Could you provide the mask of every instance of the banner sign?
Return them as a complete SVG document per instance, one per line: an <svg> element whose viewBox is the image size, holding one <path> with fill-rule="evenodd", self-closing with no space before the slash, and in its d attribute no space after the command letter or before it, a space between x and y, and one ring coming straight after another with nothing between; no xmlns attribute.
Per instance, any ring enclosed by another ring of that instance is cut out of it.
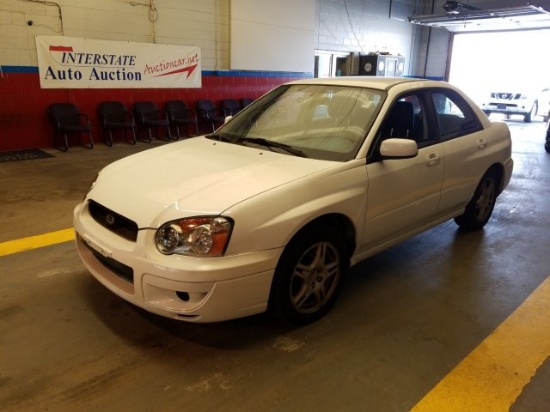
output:
<svg viewBox="0 0 550 412"><path fill-rule="evenodd" d="M100 40L59 36L36 36L36 40L41 88L201 88L201 51L199 47L181 46L133 42Z"/></svg>

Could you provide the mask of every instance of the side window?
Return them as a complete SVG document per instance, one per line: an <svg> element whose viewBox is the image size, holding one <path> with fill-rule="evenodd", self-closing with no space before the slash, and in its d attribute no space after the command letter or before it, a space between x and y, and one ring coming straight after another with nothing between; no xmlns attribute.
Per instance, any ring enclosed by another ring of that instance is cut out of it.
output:
<svg viewBox="0 0 550 412"><path fill-rule="evenodd" d="M391 137L408 138L416 141L419 147L425 146L435 142L430 138L429 125L427 121L425 105L425 100L423 94L409 94L401 96L398 100L394 102L388 113L380 130L379 139L385 139Z"/></svg>
<svg viewBox="0 0 550 412"><path fill-rule="evenodd" d="M448 90L432 91L432 97L440 133L441 140L447 140L475 132L482 129L482 127L478 119L467 104L460 95Z"/></svg>

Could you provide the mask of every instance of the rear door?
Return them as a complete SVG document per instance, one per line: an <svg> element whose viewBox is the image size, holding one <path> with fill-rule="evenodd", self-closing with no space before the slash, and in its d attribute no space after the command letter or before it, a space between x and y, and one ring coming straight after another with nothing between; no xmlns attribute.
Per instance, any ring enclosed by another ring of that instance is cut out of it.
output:
<svg viewBox="0 0 550 412"><path fill-rule="evenodd" d="M429 95L433 104L438 129L446 160L439 210L439 215L445 215L463 207L471 198L480 178L484 173L487 166L485 157L487 148L490 143L479 120L466 101L456 92L446 89L436 89Z"/></svg>

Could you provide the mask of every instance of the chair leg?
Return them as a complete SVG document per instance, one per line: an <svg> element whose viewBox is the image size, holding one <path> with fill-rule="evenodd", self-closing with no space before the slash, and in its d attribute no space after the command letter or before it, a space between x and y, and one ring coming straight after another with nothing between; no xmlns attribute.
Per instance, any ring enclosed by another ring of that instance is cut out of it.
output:
<svg viewBox="0 0 550 412"><path fill-rule="evenodd" d="M139 138L141 131L143 128L143 126L138 126L137 131L137 139L144 142L151 143L151 137L150 130L147 130L146 133L148 133L149 137L149 140L145 139L141 139Z"/></svg>
<svg viewBox="0 0 550 412"><path fill-rule="evenodd" d="M169 127L166 127L166 132L167 136L165 137L159 137L160 133L159 131L160 127L156 127L155 130L155 138L158 140L168 141L171 140L171 135Z"/></svg>
<svg viewBox="0 0 550 412"><path fill-rule="evenodd" d="M89 136L89 146L86 146L91 149L94 147L93 136L91 131L90 129Z"/></svg>
<svg viewBox="0 0 550 412"><path fill-rule="evenodd" d="M175 125L176 133L176 139L174 140L178 140L180 137L180 129L178 124Z"/></svg>
<svg viewBox="0 0 550 412"><path fill-rule="evenodd" d="M132 133L132 140L128 140L127 136L128 130L129 129L125 129L125 140L129 143L135 145L137 141L136 137L135 130L134 128L131 129Z"/></svg>
<svg viewBox="0 0 550 412"><path fill-rule="evenodd" d="M167 126L166 129L168 137L168 140L178 140L179 136L179 132L174 138L172 135L171 129L170 126Z"/></svg>
<svg viewBox="0 0 550 412"><path fill-rule="evenodd" d="M82 133L79 132L78 137L79 145L86 148L91 149L93 148L93 141L92 132L90 131L88 132L89 138L89 143L87 144L83 144L82 141Z"/></svg>
<svg viewBox="0 0 550 412"><path fill-rule="evenodd" d="M103 138L104 144L110 147L112 147L113 143L113 138L111 129L104 129L103 136Z"/></svg>
<svg viewBox="0 0 550 412"><path fill-rule="evenodd" d="M190 123L186 123L185 126L185 133L186 137L194 137L189 134L189 128L191 124ZM196 123L194 123L194 126L196 130L196 137L198 134L198 127Z"/></svg>
<svg viewBox="0 0 550 412"><path fill-rule="evenodd" d="M53 144L54 148L55 148L61 151L66 152L68 149L68 142L66 133L64 134L58 133L60 132L55 132L54 135ZM61 136L64 136L64 146L61 146L57 144L57 142Z"/></svg>

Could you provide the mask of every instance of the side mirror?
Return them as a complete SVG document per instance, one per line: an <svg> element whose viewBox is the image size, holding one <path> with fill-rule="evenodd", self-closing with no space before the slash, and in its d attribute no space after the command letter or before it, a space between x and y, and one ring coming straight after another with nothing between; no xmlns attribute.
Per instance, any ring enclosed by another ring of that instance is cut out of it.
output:
<svg viewBox="0 0 550 412"><path fill-rule="evenodd" d="M409 158L414 158L418 153L418 148L417 143L413 140L409 139L397 138L390 138L382 141L380 148L380 155L384 158L392 159Z"/></svg>

